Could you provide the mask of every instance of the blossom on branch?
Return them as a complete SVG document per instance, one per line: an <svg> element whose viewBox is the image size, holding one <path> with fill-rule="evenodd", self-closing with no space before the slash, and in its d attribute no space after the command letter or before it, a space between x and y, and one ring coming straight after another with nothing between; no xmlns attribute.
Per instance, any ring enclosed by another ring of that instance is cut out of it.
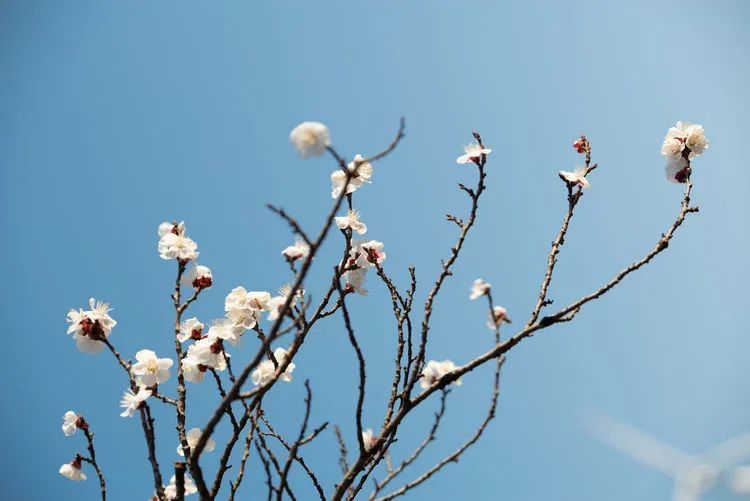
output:
<svg viewBox="0 0 750 501"><path fill-rule="evenodd" d="M474 300L485 295L489 292L491 288L491 284L485 281L478 277L473 283L471 290L470 297L469 295L470 300Z"/></svg>
<svg viewBox="0 0 750 501"><path fill-rule="evenodd" d="M482 156L490 154L492 150L488 148L485 148L477 144L472 143L465 146L464 149L465 154L458 157L456 161L459 164L466 164L470 162L479 163Z"/></svg>
<svg viewBox="0 0 750 501"><path fill-rule="evenodd" d="M352 162L347 165L347 169L351 178L346 188L346 194L352 193L358 189L366 182L370 182L373 172L373 168L371 163L365 161L361 154L356 154ZM332 193L332 198L338 198L341 194L347 179L347 173L340 169L331 173Z"/></svg>
<svg viewBox="0 0 750 501"><path fill-rule="evenodd" d="M229 343L235 346L239 343L244 326L242 324L238 325L231 319L220 319L213 322L207 333L208 340L214 342L218 339L229 341Z"/></svg>
<svg viewBox="0 0 750 501"><path fill-rule="evenodd" d="M367 230L366 224L361 221L359 212L353 210L349 210L346 216L341 216L335 217L335 224L340 230L344 230L350 228L353 232L357 232L359 234L364 234Z"/></svg>
<svg viewBox="0 0 750 501"><path fill-rule="evenodd" d="M583 188L590 188L590 184L586 178L587 171L586 167L576 167L573 172L565 171L560 171L559 176L567 185L571 187L575 186L579 186Z"/></svg>
<svg viewBox="0 0 750 501"><path fill-rule="evenodd" d="M495 328L503 323L512 323L511 319L507 314L507 310L501 306L494 306L492 310L488 315L487 328L494 330Z"/></svg>
<svg viewBox="0 0 750 501"><path fill-rule="evenodd" d="M364 296L368 295L368 290L364 286L366 280L367 268L356 268L345 272L343 276L346 282L345 290L350 290Z"/></svg>
<svg viewBox="0 0 750 501"><path fill-rule="evenodd" d="M132 417L135 412L140 408L141 403L147 400L153 394L152 390L141 387L136 394L130 389L126 389L120 402L120 407L124 408L123 412L119 415L122 417Z"/></svg>
<svg viewBox="0 0 750 501"><path fill-rule="evenodd" d="M703 153L709 146L709 142L706 137L702 125L678 121L675 126L670 128L665 137L661 150L662 155L669 157L680 157L684 155L684 151L688 150L688 158L691 159Z"/></svg>
<svg viewBox="0 0 750 501"><path fill-rule="evenodd" d="M369 428L364 430L361 435L365 451L370 451L374 446L378 440L378 436L373 434L373 430Z"/></svg>
<svg viewBox="0 0 750 501"><path fill-rule="evenodd" d="M266 308L269 313L267 318L270 322L278 319L279 315L291 292L292 288L288 283L279 289L279 295L269 299L266 304ZM294 307L298 299L303 296L304 291L298 290L294 297L292 299L290 305L290 309Z"/></svg>
<svg viewBox="0 0 750 501"><path fill-rule="evenodd" d="M212 272L207 266L199 265L195 265L188 270L181 278L181 285L184 287L192 287L197 290L205 289L211 287L212 283Z"/></svg>
<svg viewBox="0 0 750 501"><path fill-rule="evenodd" d="M105 346L102 340L108 338L112 330L118 323L108 315L110 309L108 304L94 299L90 297L89 302L90 310L76 309L70 309L67 315L67 320L71 325L68 327L67 334L73 334L73 338L79 351L87 353L100 353Z"/></svg>
<svg viewBox="0 0 750 501"><path fill-rule="evenodd" d="M306 121L299 124L290 132L290 140L302 159L322 155L330 144L330 135L327 126L319 122Z"/></svg>
<svg viewBox="0 0 750 501"><path fill-rule="evenodd" d="M63 415L63 420L62 431L66 436L70 436L74 434L78 428L85 429L89 428L83 417L77 414L73 411L68 411Z"/></svg>
<svg viewBox="0 0 750 501"><path fill-rule="evenodd" d="M206 337L197 341L189 347L186 356L182 362L183 369L187 372L191 371L191 382L201 382L203 378L202 375L209 367L222 372L226 367L226 355L224 351L223 343L221 339L213 339Z"/></svg>
<svg viewBox="0 0 750 501"><path fill-rule="evenodd" d="M59 473L65 477L71 480L76 481L85 481L87 477L81 470L81 459L78 455L74 460L69 463L63 464L59 469Z"/></svg>
<svg viewBox="0 0 750 501"><path fill-rule="evenodd" d="M294 244L285 248L282 253L288 261L295 261L299 259L304 258L308 256L310 251L310 247L305 241L301 239L297 239Z"/></svg>
<svg viewBox="0 0 750 501"><path fill-rule="evenodd" d="M277 368L273 361L269 359L261 362L252 374L252 380L254 385L261 386L268 384L272 380ZM279 380L287 382L292 382L292 373L296 366L294 363L290 362L283 373L279 376ZM278 364L283 364L287 357L288 352L283 348L278 347L274 350L273 354L275 359Z"/></svg>
<svg viewBox="0 0 750 501"><path fill-rule="evenodd" d="M580 138L576 140L573 144L573 148L577 153L581 154L586 153L589 148L589 142L585 136L581 136Z"/></svg>
<svg viewBox="0 0 750 501"><path fill-rule="evenodd" d="M456 365L450 360L439 361L429 360L422 373L422 377L420 381L420 385L422 389L426 389L433 385L445 375L456 369ZM462 383L460 379L456 379L452 384L461 386Z"/></svg>
<svg viewBox="0 0 750 501"><path fill-rule="evenodd" d="M672 183L685 183L688 177L689 171L688 161L683 157L668 157L665 169L665 174L668 181Z"/></svg>
<svg viewBox="0 0 750 501"><path fill-rule="evenodd" d="M187 341L189 339L197 340L201 339L204 326L197 318L193 317L183 321L180 325L179 332L176 337L178 341L183 342Z"/></svg>
<svg viewBox="0 0 750 501"><path fill-rule="evenodd" d="M240 286L233 289L225 298L225 308L226 316L237 325L247 329L253 329L257 323L260 311L265 310L271 297L269 293L262 291L254 291L248 292L245 288Z"/></svg>
<svg viewBox="0 0 750 501"><path fill-rule="evenodd" d="M164 486L164 494L166 499L171 501L177 499L177 494L176 477L174 474L170 479L170 483L166 486ZM185 474L184 479L184 496L191 495L197 493L197 487L192 478ZM155 495L154 497L158 499Z"/></svg>
<svg viewBox="0 0 750 501"><path fill-rule="evenodd" d="M194 448L200 439L202 432L201 428L194 427L187 432L186 437L188 445L190 449ZM210 452L214 450L216 443L212 438L209 437L203 450L205 452ZM181 456L184 456L184 452L181 444L177 446L176 452Z"/></svg>
<svg viewBox="0 0 750 501"><path fill-rule="evenodd" d="M350 263L362 268L367 268L371 267L375 264L381 264L387 257L386 253L383 251L384 245L383 243L375 240L366 241L352 240L352 248L350 251Z"/></svg>
<svg viewBox="0 0 750 501"><path fill-rule="evenodd" d="M146 388L161 384L168 380L170 376L169 369L173 364L173 360L168 358L158 358L155 353L151 350L144 349L137 352L135 356L137 362L132 366L131 370L132 374L136 377L138 385Z"/></svg>
<svg viewBox="0 0 750 501"><path fill-rule="evenodd" d="M193 240L185 235L185 227L184 222L176 223L165 222L160 224L158 231L159 236L158 251L161 258L166 260L177 259L182 263L186 263L191 260L195 260L198 256L197 245Z"/></svg>

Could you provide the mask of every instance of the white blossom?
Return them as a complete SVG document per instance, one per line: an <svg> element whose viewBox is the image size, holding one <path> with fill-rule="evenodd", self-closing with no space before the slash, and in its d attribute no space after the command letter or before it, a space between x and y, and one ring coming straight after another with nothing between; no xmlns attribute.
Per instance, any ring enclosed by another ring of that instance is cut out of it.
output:
<svg viewBox="0 0 750 501"><path fill-rule="evenodd" d="M330 136L328 128L323 123L306 121L299 124L290 132L290 140L294 147L298 152L302 159L322 155L330 144Z"/></svg>
<svg viewBox="0 0 750 501"><path fill-rule="evenodd" d="M350 257L355 263L349 263L364 268L372 267L375 263L380 264L386 259L386 253L383 251L384 245L383 243L375 240L366 241L352 240L352 248L350 251Z"/></svg>
<svg viewBox="0 0 750 501"><path fill-rule="evenodd" d="M261 386L270 382L273 378L276 368L273 361L269 359L261 362L252 374L252 380L254 385ZM287 382L292 382L292 373L296 366L294 363L290 362L286 368L284 373L280 375L279 380ZM287 357L287 351L283 348L280 347L275 349L273 353L276 361L279 365L283 364Z"/></svg>
<svg viewBox="0 0 750 501"><path fill-rule="evenodd" d="M203 289L211 287L212 283L212 272L207 266L199 265L195 265L182 275L181 284L184 287L192 287L195 289Z"/></svg>
<svg viewBox="0 0 750 501"><path fill-rule="evenodd" d="M185 235L185 229L184 222L177 224L165 222L160 224L158 232L159 236L158 251L161 258L166 260L177 259L183 261L195 260L198 256L197 245L194 241Z"/></svg>
<svg viewBox="0 0 750 501"><path fill-rule="evenodd" d="M197 444L202 434L202 430L200 428L194 427L187 432L186 437L188 445L190 449L194 448ZM214 450L216 443L212 438L208 438L208 439L204 447L204 452L210 452ZM184 456L184 452L181 444L177 446L177 452L180 456Z"/></svg>
<svg viewBox="0 0 750 501"><path fill-rule="evenodd" d="M373 430L369 428L361 432L362 439L365 451L371 450L378 440L378 436L373 434Z"/></svg>
<svg viewBox="0 0 750 501"><path fill-rule="evenodd" d="M243 324L238 325L231 319L220 319L214 321L208 331L207 334L208 339L213 342L218 339L229 341L234 347L239 343L241 334L243 333Z"/></svg>
<svg viewBox="0 0 750 501"><path fill-rule="evenodd" d="M371 163L364 161L363 155L357 154L352 161L347 165L347 169L351 176L351 178L346 186L346 194L352 193L358 189L366 182L370 182L373 172L373 168ZM330 177L332 185L332 198L338 198L341 194L347 179L347 173L339 168L331 173Z"/></svg>
<svg viewBox="0 0 750 501"><path fill-rule="evenodd" d="M290 261L294 261L298 259L304 258L308 256L310 251L310 247L304 240L300 239L296 239L294 244L285 248L282 252L286 259Z"/></svg>
<svg viewBox="0 0 750 501"><path fill-rule="evenodd" d="M471 290L470 297L469 295L470 300L474 300L480 297L486 295L490 291L491 285L490 283L486 282L480 278L477 278L473 283Z"/></svg>
<svg viewBox="0 0 750 501"><path fill-rule="evenodd" d="M59 473L65 477L71 480L76 481L85 481L87 477L81 470L81 462L80 458L75 458L72 462L63 464L59 469Z"/></svg>
<svg viewBox="0 0 750 501"><path fill-rule="evenodd" d="M173 500L177 499L177 495L176 476L172 475L170 479L170 483L166 486L164 486L164 494L167 500ZM197 487L193 480L187 473L184 477L184 496L191 495L197 493Z"/></svg>
<svg viewBox="0 0 750 501"><path fill-rule="evenodd" d="M190 366L194 366L201 372L205 372L205 369L209 367L221 371L226 370L226 358L221 339L211 339L207 337L197 341L193 345L189 346L186 357L183 360L183 368ZM203 379L196 374L195 376L201 380L193 382L199 382Z"/></svg>
<svg viewBox="0 0 750 501"><path fill-rule="evenodd" d="M354 210L349 210L346 216L341 216L335 217L335 223L339 229L344 230L348 228L359 234L364 234L367 230L366 224L360 220L360 214Z"/></svg>
<svg viewBox="0 0 750 501"><path fill-rule="evenodd" d="M136 394L131 389L127 389L124 393L119 405L124 409L120 416L123 417L132 417L134 413L138 410L142 402L146 401L153 393L152 391L141 387Z"/></svg>
<svg viewBox="0 0 750 501"><path fill-rule="evenodd" d="M66 412L63 417L63 421L62 430L66 436L70 436L74 434L78 428L78 422L79 416L75 412L71 410Z"/></svg>
<svg viewBox="0 0 750 501"><path fill-rule="evenodd" d="M151 350L144 349L137 352L135 356L137 362L132 366L131 370L132 374L136 377L138 385L142 387L151 387L163 383L168 380L170 376L169 369L173 364L173 360L166 358L158 358L156 354Z"/></svg>
<svg viewBox="0 0 750 501"><path fill-rule="evenodd" d="M225 298L225 310L227 317L237 325L247 329L252 329L257 323L259 311L266 309L271 296L268 292L258 291L254 291L248 292L245 288L240 286L233 289Z"/></svg>
<svg viewBox="0 0 750 501"><path fill-rule="evenodd" d="M70 309L67 315L67 320L70 324L67 330L68 335L72 333L77 347L81 352L90 353L97 353L101 352L105 345L101 340L109 337L113 328L117 325L116 321L110 317L109 313L110 309L108 304L91 298L89 300L89 310L77 309Z"/></svg>
<svg viewBox="0 0 750 501"><path fill-rule="evenodd" d="M196 317L192 317L181 322L179 332L176 337L181 343L191 339L197 340L201 338L204 325Z"/></svg>
<svg viewBox="0 0 750 501"><path fill-rule="evenodd" d="M501 306L494 306L492 310L488 315L487 328L494 330L498 326L503 323L510 323L512 322L505 308Z"/></svg>
<svg viewBox="0 0 750 501"><path fill-rule="evenodd" d="M661 150L662 154L669 157L681 157L685 148L689 149L689 158L693 158L698 155L702 154L709 146L709 142L705 136L704 130L702 125L685 123L678 121L675 126L670 128L665 137Z"/></svg>
<svg viewBox="0 0 750 501"><path fill-rule="evenodd" d="M477 163L479 162L482 155L486 155L490 154L492 150L481 146L477 144L472 143L465 146L464 149L465 154L460 156L456 160L458 164L465 164L471 161Z"/></svg>
<svg viewBox="0 0 750 501"><path fill-rule="evenodd" d="M367 268L356 268L345 272L343 276L346 281L346 287L344 288L350 289L363 296L368 294L368 290L364 286L366 279Z"/></svg>
<svg viewBox="0 0 750 501"><path fill-rule="evenodd" d="M687 181L688 167L687 160L682 157L668 157L666 166L665 167L665 174L668 181L674 183L683 183Z"/></svg>
<svg viewBox="0 0 750 501"><path fill-rule="evenodd" d="M158 230L158 235L160 239L169 233L184 234L185 228L185 224L183 220L179 223L169 222L164 222L159 225Z"/></svg>
<svg viewBox="0 0 750 501"><path fill-rule="evenodd" d="M568 185L573 186L580 186L584 188L590 188L590 184L586 177L586 167L576 167L573 172L565 171L560 171L559 174L560 178L564 180Z"/></svg>
<svg viewBox="0 0 750 501"><path fill-rule="evenodd" d="M270 321L274 321L278 318L282 308L291 292L291 286L287 284L278 289L279 295L271 298L266 304L266 308L269 312L267 319ZM292 299L290 305L290 309L296 305L297 299L303 295L305 291L299 290Z"/></svg>
<svg viewBox="0 0 750 501"><path fill-rule="evenodd" d="M181 360L181 362L184 378L191 383L199 383L203 382L206 370L208 369L208 366L202 364L194 357L187 356Z"/></svg>
<svg viewBox="0 0 750 501"><path fill-rule="evenodd" d="M426 365L422 373L422 377L420 383L421 388L426 389L436 383L440 378L456 369L456 365L450 360L438 361L430 360ZM452 382L455 385L461 385L462 383L460 379L458 379Z"/></svg>

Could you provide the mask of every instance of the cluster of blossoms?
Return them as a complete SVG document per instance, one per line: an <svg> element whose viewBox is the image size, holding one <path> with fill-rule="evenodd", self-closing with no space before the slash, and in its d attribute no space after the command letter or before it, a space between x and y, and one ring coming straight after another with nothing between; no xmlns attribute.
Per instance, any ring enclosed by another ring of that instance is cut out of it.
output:
<svg viewBox="0 0 750 501"><path fill-rule="evenodd" d="M109 337L113 328L118 324L109 314L110 309L108 304L91 298L89 300L89 310L77 309L70 309L67 315L67 320L70 324L67 330L68 334L73 334L73 338L76 342L76 346L81 352L90 353L98 353L102 351L105 345L102 341Z"/></svg>
<svg viewBox="0 0 750 501"><path fill-rule="evenodd" d="M245 331L256 328L262 313L267 312L267 320L272 321L277 319L283 306L289 298L291 287L287 285L279 289L279 294L273 297L267 291L250 291L240 286L233 289L225 298L225 318L214 320L207 332L203 333L205 325L196 318L189 318L181 323L178 336L179 342L194 341L188 348L185 356L181 362L185 379L193 383L203 382L205 372L209 369L220 371L226 370L228 355L225 350L224 341L234 346L238 345ZM302 292L291 297L291 306L295 305ZM281 378L286 381L292 379ZM293 363L289 372L293 369Z"/></svg>
<svg viewBox="0 0 750 501"><path fill-rule="evenodd" d="M167 260L176 259L183 264L196 259L199 255L196 242L194 241L185 234L185 226L184 222L176 223L165 222L159 225L158 232L159 239L158 246L158 250L161 258Z"/></svg>
<svg viewBox="0 0 750 501"><path fill-rule="evenodd" d="M689 160L703 153L709 146L709 142L705 135L703 125L685 123L678 121L675 126L670 128L665 137L661 150L662 155L667 156L666 176L669 181L675 183L685 183L690 173Z"/></svg>

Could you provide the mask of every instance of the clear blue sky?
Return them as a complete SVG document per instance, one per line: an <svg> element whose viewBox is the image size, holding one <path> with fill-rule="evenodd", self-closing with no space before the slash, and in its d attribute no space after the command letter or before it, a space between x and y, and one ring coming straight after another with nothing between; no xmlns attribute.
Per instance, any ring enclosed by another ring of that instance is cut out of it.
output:
<svg viewBox="0 0 750 501"><path fill-rule="evenodd" d="M80 354L66 334L65 313L93 296L111 302L118 323L111 340L130 358L141 347L171 354L169 295L174 269L156 253L156 227L163 219L184 219L216 281L194 310L205 321L222 315L223 295L236 285L273 291L290 278L278 252L292 240L286 227L263 207L268 201L282 204L309 229L317 227L330 202L330 159L299 160L287 142L290 129L304 119L328 123L336 147L347 156L375 151L391 138L400 116L407 117L407 137L398 151L376 166L374 181L356 195L371 237L386 242L388 270L403 288L408 265L416 265L421 298L453 241L456 227L443 220L446 210L463 215L467 202L454 183L474 181L471 170L454 163L474 128L494 150L479 223L438 305L428 357L463 362L491 345L483 305L467 300L469 284L478 275L493 283L496 298L520 324L532 307L549 247L565 208L564 190L555 173L580 161L569 145L579 133L589 134L599 166L580 205L561 257L551 296L562 305L589 291L648 250L676 215L682 188L666 183L659 148L666 129L678 119L704 123L712 147L696 162L694 199L700 206L665 253L571 323L545 331L514 349L504 369L499 413L480 444L430 483L414 491L412 499L597 500L667 499L671 481L594 441L580 429L578 410L591 406L629 422L691 453L750 429L748 297L750 230L748 223L747 115L750 111L750 9L745 2L408 2L139 2L5 0L0 7L0 261L4 263L2 313L5 335L0 424L5 433L0 469L5 499L96 499L97 483L73 484L56 473L83 446L82 437L65 438L60 429L62 413L73 408L91 421L113 500L147 499L152 490L139 423L119 417L117 404L126 381L109 356ZM294 381L268 400L268 415L285 434L297 429L304 379L310 377L315 394L313 422L334 419L353 443L355 361L340 320L330 319L311 337L299 359ZM371 369L366 423L376 428L386 396L394 333L385 288L370 279L371 296L352 300L354 321ZM441 439L404 479L410 479L469 437L488 404L490 372L478 371L453 393ZM304 453L329 489L338 478L334 435L327 433ZM176 460L172 414L159 410L158 451L164 466ZM202 426L216 401L207 384L194 390L188 426ZM433 409L426 409L407 423L394 453L398 458L420 439ZM339 244L331 242L317 262L308 290L319 297L321 281L331 270ZM258 472L246 478L246 494L261 487ZM308 481L295 470L293 483L306 490ZM718 490L706 499L731 500L729 492ZM250 356L252 341L235 358Z"/></svg>

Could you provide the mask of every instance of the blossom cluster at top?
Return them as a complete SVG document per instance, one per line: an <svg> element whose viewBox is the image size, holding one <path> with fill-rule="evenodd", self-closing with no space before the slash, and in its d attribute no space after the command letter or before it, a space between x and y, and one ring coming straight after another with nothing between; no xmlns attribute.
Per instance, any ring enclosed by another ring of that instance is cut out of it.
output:
<svg viewBox="0 0 750 501"><path fill-rule="evenodd" d="M689 161L701 154L709 147L709 142L705 135L702 125L678 121L675 125L668 130L661 148L661 154L667 157L666 176L669 181L675 183L685 183L690 173Z"/></svg>

